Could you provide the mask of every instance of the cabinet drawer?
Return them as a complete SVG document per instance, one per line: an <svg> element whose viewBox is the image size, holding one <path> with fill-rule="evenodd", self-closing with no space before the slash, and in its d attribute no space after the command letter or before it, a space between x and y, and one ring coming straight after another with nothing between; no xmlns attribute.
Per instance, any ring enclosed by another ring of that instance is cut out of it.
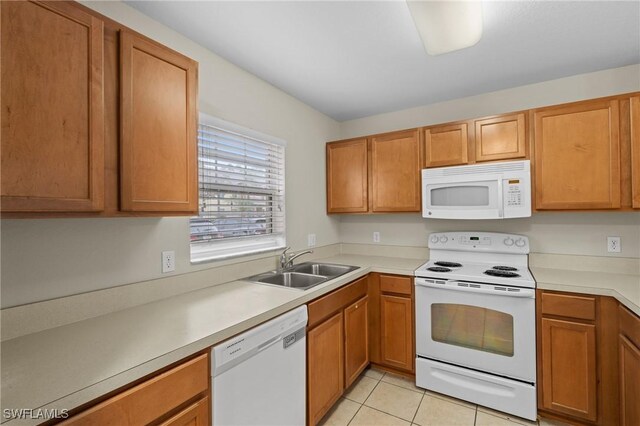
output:
<svg viewBox="0 0 640 426"><path fill-rule="evenodd" d="M367 292L367 275L343 287L308 304L308 327L312 328L323 320L357 300L365 296Z"/></svg>
<svg viewBox="0 0 640 426"><path fill-rule="evenodd" d="M395 293L402 294L411 295L412 291L412 281L411 277L396 276L390 275L380 275L380 288L382 292L391 293Z"/></svg>
<svg viewBox="0 0 640 426"><path fill-rule="evenodd" d="M619 323L620 333L624 335L634 344L640 348L640 318L639 318L623 306L619 306Z"/></svg>
<svg viewBox="0 0 640 426"><path fill-rule="evenodd" d="M170 412L184 403L196 396L207 391L209 387L209 361L208 354L203 354L111 398L63 422L64 425L93 425L97 424L130 425L147 424Z"/></svg>
<svg viewBox="0 0 640 426"><path fill-rule="evenodd" d="M588 320L595 320L596 316L596 306L595 297L571 295L565 294L548 293L544 292L542 295L542 314L553 315Z"/></svg>

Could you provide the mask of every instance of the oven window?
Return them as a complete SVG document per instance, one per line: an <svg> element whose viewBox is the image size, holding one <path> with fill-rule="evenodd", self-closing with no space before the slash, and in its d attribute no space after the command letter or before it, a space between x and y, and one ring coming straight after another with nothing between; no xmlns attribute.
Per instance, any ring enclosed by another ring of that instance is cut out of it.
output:
<svg viewBox="0 0 640 426"><path fill-rule="evenodd" d="M431 189L431 205L434 206L489 206L489 186L449 186L451 187L446 187Z"/></svg>
<svg viewBox="0 0 640 426"><path fill-rule="evenodd" d="M439 342L511 357L514 353L513 316L502 312L476 306L442 303L431 305L431 332L433 340Z"/></svg>

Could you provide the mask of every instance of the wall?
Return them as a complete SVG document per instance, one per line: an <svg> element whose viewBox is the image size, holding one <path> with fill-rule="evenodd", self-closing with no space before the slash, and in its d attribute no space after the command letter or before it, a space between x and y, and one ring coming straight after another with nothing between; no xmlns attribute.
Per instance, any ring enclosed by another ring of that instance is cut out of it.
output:
<svg viewBox="0 0 640 426"><path fill-rule="evenodd" d="M129 219L77 219L1 220L2 284L1 307L7 307L162 277L160 271L160 253L164 250L176 250L176 274L216 267L215 263L193 266L189 263L189 231L187 218L133 218ZM318 246L338 243L338 219L325 215L324 142L339 137L339 123L205 49L121 2L84 2L85 5L198 61L200 110L228 121L287 140L286 185L287 241L295 249L306 247L307 233L316 233Z"/></svg>
<svg viewBox="0 0 640 426"><path fill-rule="evenodd" d="M631 257L640 258L640 212L600 212L596 213L535 213L531 218L521 219L478 221L424 220L418 214L395 215L341 216L340 235L342 243L372 243L372 231L381 232L381 243L392 245L426 246L429 232L474 230L517 233L529 235L532 251L544 253ZM640 64L570 77L415 108L347 121L341 124L342 138L346 138L502 113L629 92L640 91ZM622 252L614 254L606 252L606 236L621 236Z"/></svg>

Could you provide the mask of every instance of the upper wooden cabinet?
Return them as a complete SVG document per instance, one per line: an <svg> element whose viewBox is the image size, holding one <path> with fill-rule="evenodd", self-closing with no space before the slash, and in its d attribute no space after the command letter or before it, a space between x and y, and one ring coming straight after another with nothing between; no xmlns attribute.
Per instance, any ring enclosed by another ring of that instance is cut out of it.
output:
<svg viewBox="0 0 640 426"><path fill-rule="evenodd" d="M368 139L364 138L327 143L326 148L327 213L406 212L419 212L421 207L421 154L420 132L416 130L405 131L373 136Z"/></svg>
<svg viewBox="0 0 640 426"><path fill-rule="evenodd" d="M328 143L326 148L327 211L333 213L368 212L368 152L366 139L356 139L347 141Z"/></svg>
<svg viewBox="0 0 640 426"><path fill-rule="evenodd" d="M121 209L127 211L172 211L197 212L197 143L196 136L197 122L196 105L197 83L197 66L196 62L180 54L127 31L122 31L120 44L121 88Z"/></svg>
<svg viewBox="0 0 640 426"><path fill-rule="evenodd" d="M469 160L468 155L468 123L459 123L450 125L431 127L424 129L424 141L425 145L424 152L424 164L426 168L467 164Z"/></svg>
<svg viewBox="0 0 640 426"><path fill-rule="evenodd" d="M197 148L197 63L75 2L18 2L1 2L2 143L2 217L70 217L191 215L198 211Z"/></svg>
<svg viewBox="0 0 640 426"><path fill-rule="evenodd" d="M620 207L620 158L618 100L597 100L564 106L539 109L533 112L535 143L535 205L537 210L572 209L607 209Z"/></svg>
<svg viewBox="0 0 640 426"><path fill-rule="evenodd" d="M631 184L632 188L632 208L640 208L640 96L631 97L630 104L630 127L631 149L631 174L632 180Z"/></svg>
<svg viewBox="0 0 640 426"><path fill-rule="evenodd" d="M101 211L104 206L103 46L103 22L71 4L60 2L1 1L1 136L2 144L1 176L2 212L54 212L59 211L88 212Z"/></svg>
<svg viewBox="0 0 640 426"><path fill-rule="evenodd" d="M371 208L372 212L390 212L399 211L403 212L420 211L421 205L421 186L420 139L418 130L399 132L371 137L371 166L370 164L372 187Z"/></svg>
<svg viewBox="0 0 640 426"><path fill-rule="evenodd" d="M475 121L475 136L476 162L496 160L502 160L524 158L526 157L526 117L525 113L516 113L518 114L504 115Z"/></svg>

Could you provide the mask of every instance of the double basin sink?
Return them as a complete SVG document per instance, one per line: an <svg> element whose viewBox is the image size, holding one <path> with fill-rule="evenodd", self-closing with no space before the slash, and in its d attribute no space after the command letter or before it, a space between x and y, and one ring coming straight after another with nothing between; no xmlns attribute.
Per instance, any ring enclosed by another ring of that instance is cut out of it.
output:
<svg viewBox="0 0 640 426"><path fill-rule="evenodd" d="M281 271L272 271L244 278L244 280L258 283L305 290L338 277L359 268L357 266L353 266L311 262L305 262L291 267Z"/></svg>

